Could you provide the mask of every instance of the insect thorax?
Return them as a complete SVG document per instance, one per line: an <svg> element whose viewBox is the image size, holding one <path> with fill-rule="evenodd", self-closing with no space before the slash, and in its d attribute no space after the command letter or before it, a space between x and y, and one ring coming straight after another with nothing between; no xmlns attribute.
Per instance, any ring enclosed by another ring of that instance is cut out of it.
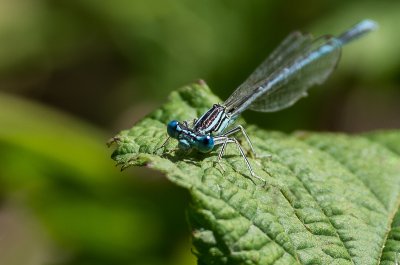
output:
<svg viewBox="0 0 400 265"><path fill-rule="evenodd" d="M217 135L223 132L228 125L232 122L231 116L226 113L225 107L219 104L214 104L212 108L202 115L196 122L193 128L194 131L204 134L213 134Z"/></svg>

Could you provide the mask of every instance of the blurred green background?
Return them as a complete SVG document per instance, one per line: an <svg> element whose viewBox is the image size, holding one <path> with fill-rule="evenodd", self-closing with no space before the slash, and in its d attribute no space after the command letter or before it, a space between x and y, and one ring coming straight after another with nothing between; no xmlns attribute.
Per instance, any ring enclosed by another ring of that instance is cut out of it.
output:
<svg viewBox="0 0 400 265"><path fill-rule="evenodd" d="M171 91L200 78L205 79L213 91L224 100L288 33L296 29L319 34L330 33L337 34L365 17L379 21L380 29L364 38L345 47L339 67L325 85L311 89L310 96L291 108L278 113L266 114L246 112L244 116L248 121L272 130L321 130L355 132L400 127L400 32L400 1L354 1L337 0L275 1L118 0L114 1L74 0L0 0L0 254L0 264L75 264L135 264L146 265L171 264L184 265L197 263L191 253L190 234L185 215L188 196L184 191L169 184L162 175L145 169L133 168L120 173L110 158L111 150L106 148L105 142L120 130L130 127L143 116L164 102Z"/></svg>

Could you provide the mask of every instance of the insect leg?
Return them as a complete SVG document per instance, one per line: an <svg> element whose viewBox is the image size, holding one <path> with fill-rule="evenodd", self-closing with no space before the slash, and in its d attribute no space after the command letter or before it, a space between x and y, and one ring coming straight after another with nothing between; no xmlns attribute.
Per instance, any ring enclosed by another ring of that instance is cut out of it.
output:
<svg viewBox="0 0 400 265"><path fill-rule="evenodd" d="M223 155L225 151L226 145L229 143L235 143L239 151L245 162L247 167L250 172L251 176L256 178L264 182L265 182L265 180L255 174L248 160L242 147L238 141L234 138L230 138L226 136L222 136L218 137L215 137L214 140L216 143L216 145L221 144L222 144L222 148L219 154L218 159L219 160Z"/></svg>
<svg viewBox="0 0 400 265"><path fill-rule="evenodd" d="M224 171L225 170L220 161L225 152L225 149L228 142L229 138L224 136L219 136L221 137L215 137L214 139L215 145L219 145L222 144L222 147L219 153L218 157L217 162L221 167Z"/></svg>
<svg viewBox="0 0 400 265"><path fill-rule="evenodd" d="M241 131L250 147L251 150L254 156L257 157L257 155L250 139L248 135L242 125L238 125L238 126L230 130L223 134L223 136L228 136L236 133L240 131Z"/></svg>
<svg viewBox="0 0 400 265"><path fill-rule="evenodd" d="M225 136L221 136L219 137L215 137L214 139L215 145L219 145L222 144L222 146L218 156L218 162L221 159L225 152L226 146L229 140L229 138Z"/></svg>

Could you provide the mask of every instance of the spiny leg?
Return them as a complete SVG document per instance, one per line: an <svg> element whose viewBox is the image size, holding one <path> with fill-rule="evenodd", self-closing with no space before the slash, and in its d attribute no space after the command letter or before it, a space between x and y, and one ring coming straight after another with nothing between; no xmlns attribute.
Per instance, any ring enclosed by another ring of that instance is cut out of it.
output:
<svg viewBox="0 0 400 265"><path fill-rule="evenodd" d="M236 133L240 131L241 131L245 138L254 156L257 157L257 155L251 141L242 125L238 125L238 126L230 130L223 134L223 136L228 136Z"/></svg>
<svg viewBox="0 0 400 265"><path fill-rule="evenodd" d="M221 160L222 156L224 155L226 146L229 140L229 138L228 137L224 137L223 144L221 148L221 152L220 150L218 157L218 161Z"/></svg>
<svg viewBox="0 0 400 265"><path fill-rule="evenodd" d="M217 163L223 170L224 172L225 170L225 169L221 163L220 164L221 159L225 152L225 149L229 139L228 137L218 137L214 139L216 145L222 144L222 146L218 156Z"/></svg>
<svg viewBox="0 0 400 265"><path fill-rule="evenodd" d="M225 136L222 136L214 138L216 145L221 144L222 144L222 147L218 157L218 161L221 159L225 152L226 146L229 143L235 143L248 168L252 177L256 178L264 182L265 183L266 181L262 178L256 175L253 170L247 158L243 149L240 144L235 138L230 138Z"/></svg>
<svg viewBox="0 0 400 265"><path fill-rule="evenodd" d="M241 131L250 147L253 155L257 158L270 158L273 156L271 155L261 155L261 156L256 153L251 141L248 135L242 125L238 125L238 126L228 131L221 136L228 136L236 133L240 131Z"/></svg>
<svg viewBox="0 0 400 265"><path fill-rule="evenodd" d="M243 149L239 143L235 138L229 138L229 142L231 142L235 143L239 150L249 170L252 176L264 182L265 182L265 180L255 174L245 154Z"/></svg>

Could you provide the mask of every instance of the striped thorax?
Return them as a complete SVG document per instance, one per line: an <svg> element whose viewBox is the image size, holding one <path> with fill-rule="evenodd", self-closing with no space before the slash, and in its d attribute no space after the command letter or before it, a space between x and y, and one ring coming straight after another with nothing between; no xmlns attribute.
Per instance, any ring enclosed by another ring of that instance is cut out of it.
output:
<svg viewBox="0 0 400 265"><path fill-rule="evenodd" d="M214 104L212 108L202 115L195 123L193 127L193 131L203 134L208 134L219 135L234 121L228 113L226 113L226 107L219 104Z"/></svg>

